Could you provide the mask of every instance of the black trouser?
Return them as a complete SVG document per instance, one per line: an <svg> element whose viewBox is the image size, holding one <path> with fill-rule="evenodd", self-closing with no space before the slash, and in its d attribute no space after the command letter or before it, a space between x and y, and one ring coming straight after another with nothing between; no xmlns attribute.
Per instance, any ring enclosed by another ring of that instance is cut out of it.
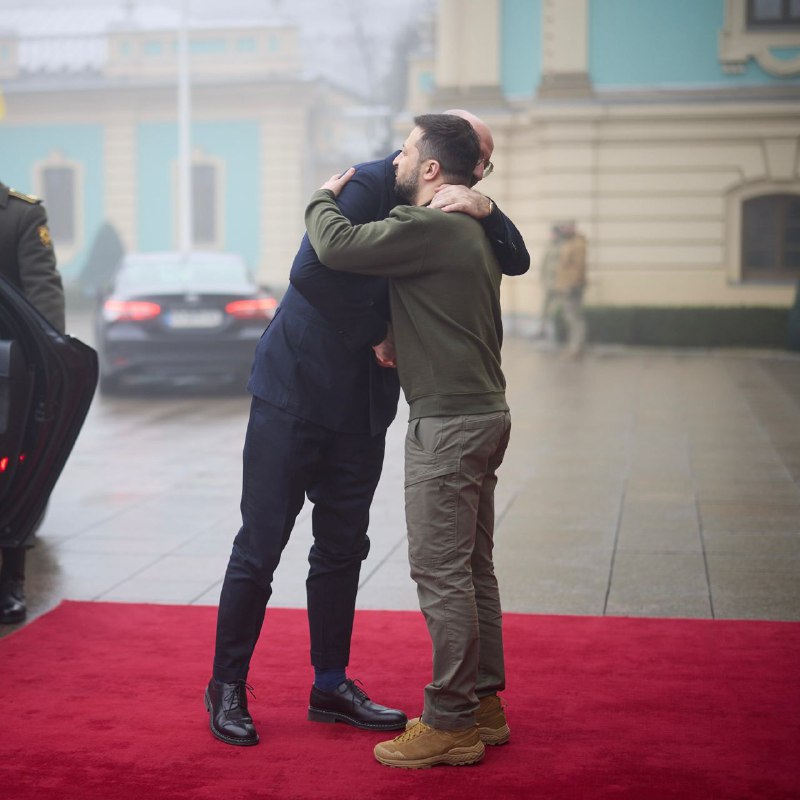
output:
<svg viewBox="0 0 800 800"><path fill-rule="evenodd" d="M271 590L272 578L306 495L314 505L312 523L314 541L309 554L310 569L306 583L312 664L318 668L340 667L348 664L356 596L361 564L369 552L368 526L369 509L381 472L386 437L337 433L293 416L255 397L252 402L244 449L243 488L241 506L243 524L236 537L222 587L218 615L213 677L226 683L247 677L251 657L259 636Z"/></svg>
<svg viewBox="0 0 800 800"><path fill-rule="evenodd" d="M13 583L22 583L25 578L26 547L2 547L2 564L0 567L0 588L4 588Z"/></svg>

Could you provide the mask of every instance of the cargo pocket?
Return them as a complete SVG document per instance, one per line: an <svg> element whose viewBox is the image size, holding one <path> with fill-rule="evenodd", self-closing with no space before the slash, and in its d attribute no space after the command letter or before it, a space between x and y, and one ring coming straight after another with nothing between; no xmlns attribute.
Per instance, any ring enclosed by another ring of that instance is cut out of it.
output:
<svg viewBox="0 0 800 800"><path fill-rule="evenodd" d="M459 458L458 435L459 426L452 417L429 417L410 421L406 441L405 498L409 545L409 558L413 564L434 564L451 558L455 551L457 538L456 533Z"/></svg>

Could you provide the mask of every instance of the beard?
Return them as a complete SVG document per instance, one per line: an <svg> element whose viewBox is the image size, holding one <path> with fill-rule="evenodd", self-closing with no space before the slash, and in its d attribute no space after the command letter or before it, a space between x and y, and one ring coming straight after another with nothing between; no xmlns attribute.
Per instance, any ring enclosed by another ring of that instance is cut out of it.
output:
<svg viewBox="0 0 800 800"><path fill-rule="evenodd" d="M419 164L413 171L402 180L396 174L395 183L395 191L402 204L414 205L415 203L421 166Z"/></svg>

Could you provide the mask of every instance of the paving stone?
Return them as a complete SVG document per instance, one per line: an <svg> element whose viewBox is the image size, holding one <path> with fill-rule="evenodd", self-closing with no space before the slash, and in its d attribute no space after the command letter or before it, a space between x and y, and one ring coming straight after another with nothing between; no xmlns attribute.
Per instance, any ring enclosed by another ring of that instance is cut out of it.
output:
<svg viewBox="0 0 800 800"><path fill-rule="evenodd" d="M780 352L692 351L591 347L581 360L566 359L523 338L508 336L503 350L512 414L512 441L498 478L495 562L505 610L529 613L768 619L800 620L800 356ZM29 563L28 594L32 619L65 598L217 604L226 559L238 527L242 446L248 411L248 397L96 397L85 427L53 495ZM371 552L362 569L359 608L418 608L415 588L408 575L403 496L403 454L407 409L402 400L398 418L388 432L386 461L371 513ZM274 606L304 606L312 507L302 509L274 580Z"/></svg>

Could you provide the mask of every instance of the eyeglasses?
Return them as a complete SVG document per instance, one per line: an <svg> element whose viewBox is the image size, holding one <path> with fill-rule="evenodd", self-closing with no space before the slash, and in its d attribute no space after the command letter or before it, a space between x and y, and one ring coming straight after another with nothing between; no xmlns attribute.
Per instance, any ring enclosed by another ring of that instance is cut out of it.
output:
<svg viewBox="0 0 800 800"><path fill-rule="evenodd" d="M484 167L483 178L485 178L492 174L494 167L493 163L489 159L484 162Z"/></svg>

